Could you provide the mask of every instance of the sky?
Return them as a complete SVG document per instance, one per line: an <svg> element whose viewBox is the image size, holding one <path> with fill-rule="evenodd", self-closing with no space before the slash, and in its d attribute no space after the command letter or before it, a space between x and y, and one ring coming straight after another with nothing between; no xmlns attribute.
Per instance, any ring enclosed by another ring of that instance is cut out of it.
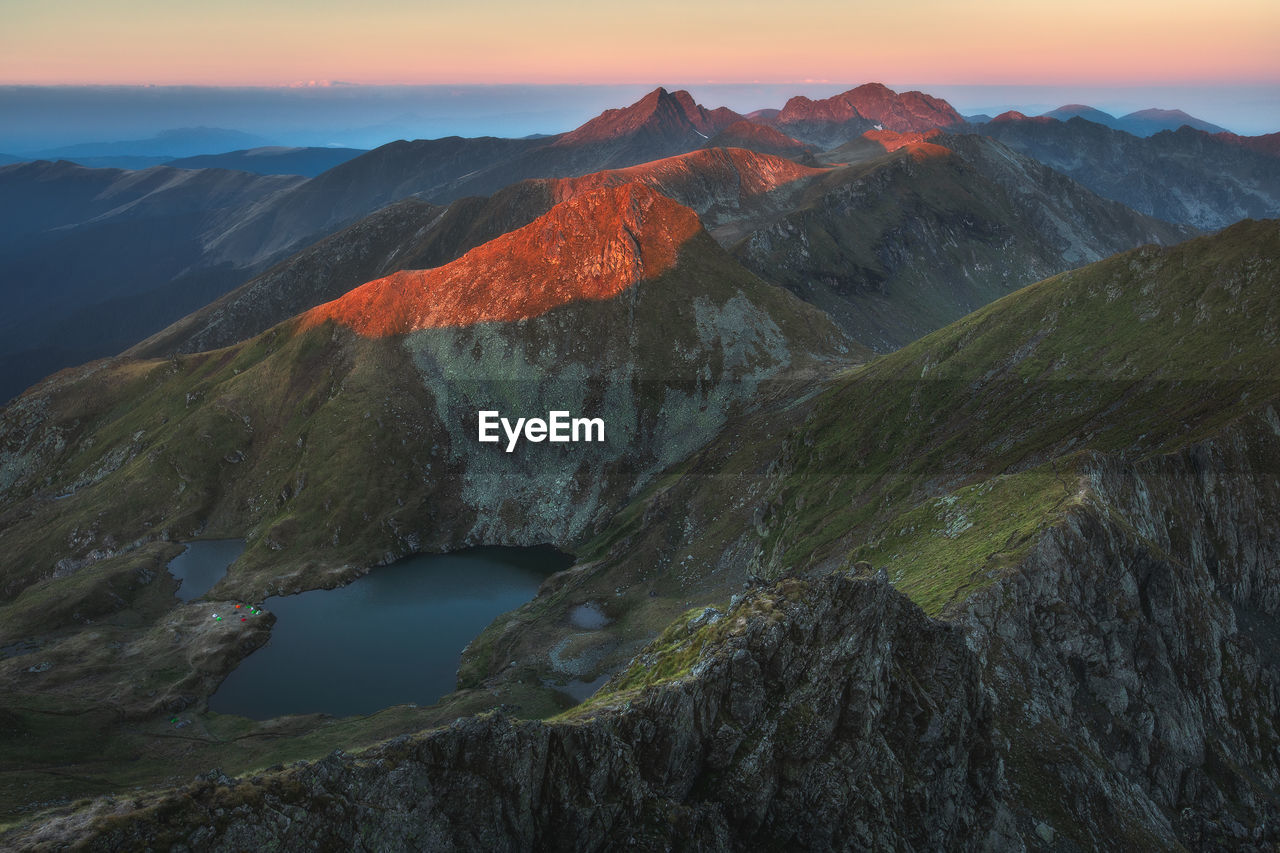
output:
<svg viewBox="0 0 1280 853"><path fill-rule="evenodd" d="M870 80L945 97L964 114L1018 109L1033 114L1076 101L1118 114L1148 107L1178 108L1239 133L1280 131L1280 3L1275 0L1123 0L1082 0L1051 4L1034 0L913 0L909 4L842 0L737 0L726 2L531 0L208 0L199 4L152 0L0 0L0 152L27 152L76 143L144 138L167 128L203 125L238 129L283 144L372 146L394 139L487 134L511 136L564 132L604 109L630 103L656 85L689 89L702 104L745 110L781 106L791 94L824 97Z"/></svg>
<svg viewBox="0 0 1280 853"><path fill-rule="evenodd" d="M632 84L662 79L727 83L908 79L969 84L1029 84L1280 83L1280 4L1273 0L1075 0L1064 4L1023 0L913 0L909 3L832 0L735 0L728 2L578 0L212 0L195 4L163 0L0 0L0 84L169 84L278 86L321 80L373 84L453 84L459 83Z"/></svg>

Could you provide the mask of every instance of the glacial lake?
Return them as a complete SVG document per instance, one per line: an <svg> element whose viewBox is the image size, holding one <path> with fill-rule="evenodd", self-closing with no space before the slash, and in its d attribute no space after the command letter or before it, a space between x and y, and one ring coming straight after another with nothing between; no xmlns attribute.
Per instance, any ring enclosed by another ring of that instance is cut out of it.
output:
<svg viewBox="0 0 1280 853"><path fill-rule="evenodd" d="M227 569L243 552L247 541L240 539L195 541L188 543L185 551L170 561L167 568L172 575L181 582L176 594L182 601L189 601L203 595L225 576Z"/></svg>
<svg viewBox="0 0 1280 853"><path fill-rule="evenodd" d="M417 556L380 568L344 587L269 598L261 605L278 617L267 645L251 654L229 675L209 701L210 710L258 719L317 712L338 716L366 714L400 703L431 704L454 689L462 650L498 616L532 599L547 576L570 566L573 558L548 547L512 548L485 547L444 555Z"/></svg>

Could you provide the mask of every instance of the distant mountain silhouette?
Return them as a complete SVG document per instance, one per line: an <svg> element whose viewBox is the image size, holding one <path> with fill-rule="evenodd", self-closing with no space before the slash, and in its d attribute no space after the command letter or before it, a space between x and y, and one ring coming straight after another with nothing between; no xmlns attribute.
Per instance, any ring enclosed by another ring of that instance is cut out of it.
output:
<svg viewBox="0 0 1280 853"><path fill-rule="evenodd" d="M312 177L362 154L367 153L365 149L315 147L262 147L215 154L204 154L167 161L166 165L186 169L215 168L231 169L258 174L285 174Z"/></svg>

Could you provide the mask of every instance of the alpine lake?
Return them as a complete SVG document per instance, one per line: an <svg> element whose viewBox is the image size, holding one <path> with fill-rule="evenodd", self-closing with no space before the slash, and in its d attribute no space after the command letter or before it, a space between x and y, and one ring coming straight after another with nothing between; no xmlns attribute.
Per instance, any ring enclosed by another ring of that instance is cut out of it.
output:
<svg viewBox="0 0 1280 853"><path fill-rule="evenodd" d="M291 714L323 713L335 716L363 715L397 704L430 705L454 689L462 650L498 616L532 599L545 578L572 565L572 557L549 547L485 547L441 555L418 555L378 568L344 587L269 598L260 605L277 616L268 644L249 655L223 682L207 703L212 711L261 720ZM197 599L215 584L244 549L243 539L189 542L188 550L170 563L170 572L182 581L178 594L185 602Z"/></svg>

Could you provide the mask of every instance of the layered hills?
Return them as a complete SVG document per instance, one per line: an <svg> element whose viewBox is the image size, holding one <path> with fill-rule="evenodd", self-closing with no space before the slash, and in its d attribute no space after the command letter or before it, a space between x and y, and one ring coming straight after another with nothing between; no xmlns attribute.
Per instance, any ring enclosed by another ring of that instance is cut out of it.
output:
<svg viewBox="0 0 1280 853"><path fill-rule="evenodd" d="M872 133L867 134L852 166L832 170L807 186L793 210L744 235L733 251L750 268L824 310L855 338L879 351L891 351L1032 281L1147 242L1172 243L1194 232L1140 214L1100 197L1071 180L993 140L972 136Z"/></svg>
<svg viewBox="0 0 1280 853"><path fill-rule="evenodd" d="M556 676L570 607L600 601L613 622L574 639L612 678L591 701L545 723L484 714L369 749L233 780L214 773L185 788L108 801L10 838L101 849L200 843L229 848L247 839L296 846L334 837L351 846L404 838L467 849L639 839L649 846L939 846L959 835L1001 848L1055 844L1092 849L1265 846L1280 840L1280 774L1276 762L1277 546L1264 532L1280 524L1280 390L1273 369L1280 287L1280 224L1250 222L1169 248L1144 247L1022 289L890 355L835 376L822 393L792 392L784 404L735 416L711 443L665 473L582 547L578 564L472 645L459 678L474 696L494 696Z"/></svg>
<svg viewBox="0 0 1280 853"><path fill-rule="evenodd" d="M206 170L99 174L61 164L14 172L31 211L10 210L8 248L42 240L116 222L121 235L199 245L172 283L216 268L248 282L120 355L51 374L0 411L0 822L0 847L368 847L943 848L962 838L994 849L1265 849L1280 842L1280 596L1280 384L1274 372L1280 313L1280 221L1246 221L1197 237L1270 198L1267 146L1184 128L1142 139L1083 120L1003 116L976 135L944 102L874 85L743 117L661 89L559 137L393 143L303 181ZM432 707L398 706L361 718L292 717L256 722L208 711L217 684L273 635L272 616L220 632L208 609L345 583L408 554L551 542L577 558L465 649L454 691ZM166 564L190 538L245 537L246 551L201 602L177 602ZM575 443L478 441L479 410L522 418L559 410L604 422L603 439ZM1168 222L1107 197L1131 192Z"/></svg>
<svg viewBox="0 0 1280 853"><path fill-rule="evenodd" d="M813 155L813 147L782 133L775 128L744 119L733 123L723 129L706 143L707 147L741 148L759 153L789 158L807 165L818 165Z"/></svg>
<svg viewBox="0 0 1280 853"><path fill-rule="evenodd" d="M825 170L746 150L709 148L632 167L555 180L521 182L484 199L463 199L443 209L420 202L405 202L382 211L303 252L134 348L132 354L156 356L229 345L394 270L427 268L447 263L484 241L529 223L556 202L594 188L638 181L696 211L711 234L758 274L825 310L858 340L881 350L891 350L1033 280L1147 242L1170 243L1191 235L1191 230L1162 223L1101 199L1073 182L989 139L869 130L856 153L848 145L834 151L851 166Z"/></svg>
<svg viewBox="0 0 1280 853"><path fill-rule="evenodd" d="M177 168L191 169L214 168L229 169L259 174L287 174L313 177L364 153L363 149L332 147L291 147L269 146L211 154L200 154L168 161L167 165Z"/></svg>
<svg viewBox="0 0 1280 853"><path fill-rule="evenodd" d="M1147 137L1164 130L1175 131L1184 126L1214 134L1226 132L1223 128L1192 116L1179 109L1148 109L1132 112L1118 118L1101 110L1083 104L1069 104L1043 114L1042 116L1064 121L1077 117L1118 130L1122 130L1140 137Z"/></svg>
<svg viewBox="0 0 1280 853"><path fill-rule="evenodd" d="M17 332L0 352L0 396L5 399L55 369L117 352L205 305L284 259L388 205L411 197L439 203L496 191L526 178L575 176L609 167L622 167L695 149L740 117L724 109L707 110L693 103L688 93L658 90L630 107L612 111L565 136L532 139L460 138L394 142L340 163L313 178L255 176L215 169L88 170L71 164L31 163L0 168L0 195L15 226L0 247L0 273L15 291L15 304L31 310L11 314Z"/></svg>
<svg viewBox="0 0 1280 853"><path fill-rule="evenodd" d="M1217 229L1243 219L1280 216L1280 159L1246 146L1189 127L1159 132L1144 139L1076 117L1065 122L1006 115L976 128L976 132L996 138L1017 151L1071 177L1101 195L1157 218L1205 229Z"/></svg>
<svg viewBox="0 0 1280 853"><path fill-rule="evenodd" d="M569 133L533 139L456 138L394 142L341 163L312 178L248 178L208 168L179 179L173 171L111 172L48 163L0 168L0 191L15 226L0 251L0 273L14 292L13 333L0 353L0 396L8 397L53 369L124 349L233 289L306 252L315 260L319 243L350 227L349 235L391 232L363 219L390 205L403 205L380 221L406 224L405 211L416 210L420 227L436 233L428 204L451 207L444 223L455 233L472 232L471 239L427 237L437 248L420 265L437 265L546 211L546 206L519 216L486 220L488 205L467 198L493 195L522 180L581 176L727 145L803 162L855 163L879 152L860 133L919 133L966 127L949 104L917 92L896 93L878 84L868 84L825 100L792 99L782 111L763 110L746 118L726 109L700 107L687 92L656 89L631 106L607 112ZM1001 121L982 129L1104 195L1155 217L1206 228L1220 227L1243 216L1274 215L1274 158L1264 155L1265 139L1165 135L1139 141L1116 131L1108 138L1058 138L1072 123L1032 132L1030 122ZM308 295L280 301L272 322L316 304L309 294L332 298L361 282L340 276L339 289L304 288ZM251 168L264 158L308 157L317 152L257 152L214 162ZM411 266L393 263L361 270L366 280ZM751 228L722 231L710 225L722 242L741 239ZM1039 266L1018 284L1053 269ZM834 148L818 158L809 148ZM481 224L466 224L468 208Z"/></svg>
<svg viewBox="0 0 1280 853"><path fill-rule="evenodd" d="M89 169L65 162L36 162L0 167L0 270L6 309L0 321L0 400L9 398L39 378L61 367L118 352L152 331L212 300L241 281L243 274L230 263L210 263L211 236L234 226L247 208L302 184L300 177L258 175L214 169L192 171L159 166L141 171Z"/></svg>
<svg viewBox="0 0 1280 853"><path fill-rule="evenodd" d="M482 243L528 224L557 203L591 189L640 182L696 211L706 227L724 244L739 230L789 209L800 185L822 173L783 159L741 150L708 149L618 170L606 170L575 178L523 181L485 198L462 198L444 208L411 199L391 206L316 244L133 348L133 355L153 356L210 349L242 341L287 318L338 297L361 284L402 269L424 269L444 265Z"/></svg>

